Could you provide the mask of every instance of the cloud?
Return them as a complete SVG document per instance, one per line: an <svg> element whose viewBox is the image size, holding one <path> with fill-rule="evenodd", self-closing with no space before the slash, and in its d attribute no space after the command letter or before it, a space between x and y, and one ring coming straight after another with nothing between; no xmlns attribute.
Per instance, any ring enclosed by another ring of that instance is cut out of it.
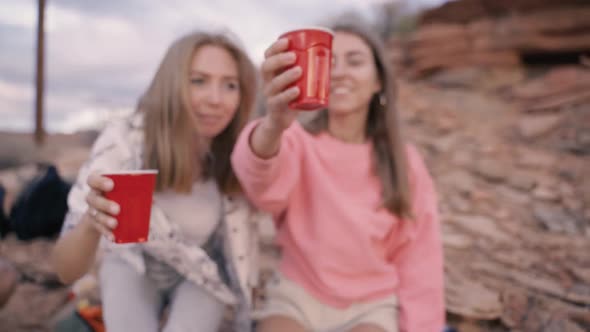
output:
<svg viewBox="0 0 590 332"><path fill-rule="evenodd" d="M3 129L7 129L13 131L20 131L29 129L30 125L33 121L33 117L32 108L34 100L34 92L32 88L29 84L23 84L5 81L0 79L0 117Z"/></svg>
<svg viewBox="0 0 590 332"><path fill-rule="evenodd" d="M36 25L37 15L36 6L33 6L33 2L31 1L5 0L1 5L2 10L0 10L0 22L5 25L10 25L18 27L30 28L34 28Z"/></svg>
<svg viewBox="0 0 590 332"><path fill-rule="evenodd" d="M34 56L35 49L32 41L34 37L33 31L29 28L18 25L11 25L0 22L0 40L2 40L2 47L0 50L0 79L5 80L19 84L29 83L34 72L35 59Z"/></svg>
<svg viewBox="0 0 590 332"><path fill-rule="evenodd" d="M157 5L158 1L148 0L129 0L113 2L111 1L91 1L69 0L53 0L50 2L64 9L74 11L81 13L92 13L97 16L101 16L120 17L127 18L131 16L135 16L139 17L143 15L147 12L152 12L155 4Z"/></svg>

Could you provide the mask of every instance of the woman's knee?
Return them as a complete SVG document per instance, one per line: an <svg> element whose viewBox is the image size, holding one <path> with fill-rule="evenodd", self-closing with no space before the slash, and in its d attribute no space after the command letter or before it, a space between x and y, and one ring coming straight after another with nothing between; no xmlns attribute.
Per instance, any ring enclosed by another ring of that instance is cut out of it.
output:
<svg viewBox="0 0 590 332"><path fill-rule="evenodd" d="M226 310L226 305L200 287L190 282L185 280L177 288L174 292L171 301L168 319L163 332L189 331L193 330L207 332L216 332L221 324Z"/></svg>

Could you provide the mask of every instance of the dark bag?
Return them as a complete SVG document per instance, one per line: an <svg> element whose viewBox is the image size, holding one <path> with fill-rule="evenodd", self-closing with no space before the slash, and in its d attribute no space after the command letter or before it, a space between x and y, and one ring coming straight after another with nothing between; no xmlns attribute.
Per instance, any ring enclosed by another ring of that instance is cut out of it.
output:
<svg viewBox="0 0 590 332"><path fill-rule="evenodd" d="M29 183L27 184L19 195L11 210L9 220L9 230L15 232L18 238L22 240L27 240L38 237L52 237L56 235L60 232L67 209L67 198L71 185L62 179L53 165L41 165L39 174Z"/></svg>
<svg viewBox="0 0 590 332"><path fill-rule="evenodd" d="M7 234L9 226L8 219L4 212L3 205L4 207L4 200L6 195L6 191L4 187L0 184L0 238L5 236Z"/></svg>

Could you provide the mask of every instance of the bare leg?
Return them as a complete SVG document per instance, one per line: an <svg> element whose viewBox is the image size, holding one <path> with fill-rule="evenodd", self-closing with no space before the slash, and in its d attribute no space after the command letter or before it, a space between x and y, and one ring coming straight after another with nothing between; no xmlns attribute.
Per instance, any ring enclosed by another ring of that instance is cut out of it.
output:
<svg viewBox="0 0 590 332"><path fill-rule="evenodd" d="M300 323L293 319L286 316L275 315L264 319L260 322L256 332L306 332L306 330Z"/></svg>
<svg viewBox="0 0 590 332"><path fill-rule="evenodd" d="M352 328L349 332L387 332L382 328L373 324L361 323L361 324L356 326Z"/></svg>

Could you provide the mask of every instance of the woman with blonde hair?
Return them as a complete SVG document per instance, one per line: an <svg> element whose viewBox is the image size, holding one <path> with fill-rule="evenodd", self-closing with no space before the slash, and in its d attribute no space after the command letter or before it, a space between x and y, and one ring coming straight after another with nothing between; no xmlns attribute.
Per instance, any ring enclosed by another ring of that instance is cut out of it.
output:
<svg viewBox="0 0 590 332"><path fill-rule="evenodd" d="M99 274L105 325L108 332L159 331L162 309L168 304L167 322L162 331L217 331L227 305L237 305L236 330L248 330L252 287L255 280L256 234L250 226L261 216L242 197L239 183L231 168L230 155L240 131L246 123L255 104L256 86L256 70L246 54L228 34L195 32L178 39L168 49L149 87L138 103L137 111L131 117L108 125L94 144L90 157L80 171L77 182L68 197L69 211L64 224L62 234L51 257L57 273L64 282L71 283L89 271L100 248L104 249ZM117 215L122 207L104 197L104 193L113 189L113 181L99 174L107 170L158 169L158 173L151 214L149 238L147 242L123 245L113 244L112 230L117 224Z"/></svg>
<svg viewBox="0 0 590 332"><path fill-rule="evenodd" d="M432 180L416 148L404 141L396 108L394 82L381 42L363 27L346 24L334 26L330 97L329 106L303 127L296 119L298 113L286 106L301 93L293 84L301 75L302 69L294 65L296 55L288 51L288 40L280 39L267 50L262 68L268 114L244 128L232 156L234 168L247 194L256 206L273 214L278 228L277 239L283 254L278 274L268 285L266 303L258 315L261 332L329 331L334 332L433 332L442 331L444 326L443 265L436 195Z"/></svg>

